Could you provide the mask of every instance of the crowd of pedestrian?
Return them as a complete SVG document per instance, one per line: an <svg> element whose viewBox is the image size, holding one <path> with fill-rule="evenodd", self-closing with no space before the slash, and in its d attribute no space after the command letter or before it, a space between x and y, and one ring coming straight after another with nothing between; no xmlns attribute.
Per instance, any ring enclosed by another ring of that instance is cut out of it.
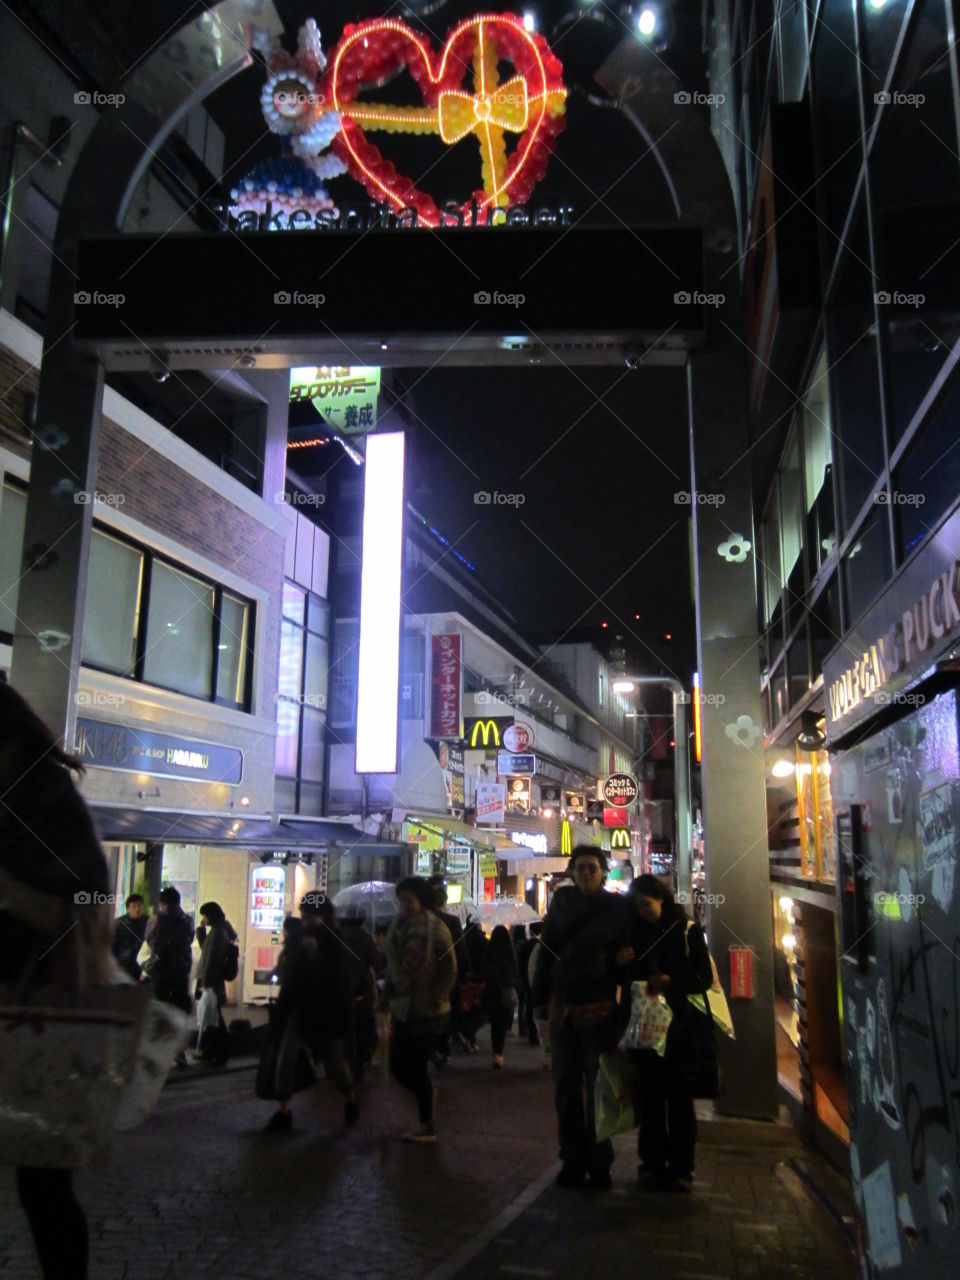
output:
<svg viewBox="0 0 960 1280"><path fill-rule="evenodd" d="M516 1018L517 1040L538 1046L552 1077L562 1166L556 1180L561 1187L610 1187L613 1152L609 1137L598 1138L595 1099L601 1057L616 1052L637 989L668 1007L671 1019L664 1052L628 1048L637 1081L639 1179L642 1185L688 1191L692 1185L696 1137L696 1046L703 1041L708 991L714 978L703 928L688 918L660 879L642 874L623 896L606 891L606 856L594 847L578 846L569 860L570 884L555 891L546 919L513 933L498 924L487 939L476 920L464 927L446 907L443 881L409 877L396 884L397 914L390 923L336 918L332 903L320 892L307 893L284 925L284 940L275 974L279 995L270 1008L269 1036L257 1074L257 1093L277 1104L266 1131L285 1134L293 1128L292 1096L313 1079L316 1062L342 1094L347 1126L360 1118L358 1086L376 1051L386 1051L390 1074L416 1104L415 1121L403 1138L419 1145L437 1142L434 1072L446 1069L454 1045L473 1053L479 1026L489 1023L492 1067L502 1072L508 1034ZM110 982L110 964L136 984L148 984L155 999L190 1014L197 1000L197 1054L221 1066L227 1057L226 984L237 977L237 935L217 901L201 904L197 931L173 885L160 890L154 915L147 915L143 894L132 893L112 926L102 910L73 911L72 904L106 900L107 868L92 823L70 774L82 772L81 760L61 749L19 696L0 683L0 779L6 798L0 817L0 982L76 982L78 964L89 982ZM20 1163L17 1183L45 1276L86 1276L87 1227L67 1168ZM377 1026L385 1011L390 1023L387 1037ZM70 948L55 945L67 933Z"/></svg>

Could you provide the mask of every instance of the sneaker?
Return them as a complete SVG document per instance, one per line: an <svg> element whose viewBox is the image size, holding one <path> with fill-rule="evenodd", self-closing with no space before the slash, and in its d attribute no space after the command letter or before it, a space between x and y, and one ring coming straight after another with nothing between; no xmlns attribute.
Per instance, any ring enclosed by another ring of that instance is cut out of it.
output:
<svg viewBox="0 0 960 1280"><path fill-rule="evenodd" d="M344 1118L346 1126L357 1122L359 1118L359 1104L357 1098L347 1099L345 1103Z"/></svg>
<svg viewBox="0 0 960 1280"><path fill-rule="evenodd" d="M597 1189L608 1190L612 1188L612 1178L609 1169L604 1168L591 1171L588 1176L589 1185L593 1188Z"/></svg>
<svg viewBox="0 0 960 1280"><path fill-rule="evenodd" d="M494 1054L492 1060L492 1065L494 1069L502 1069L504 1065L504 1059L503 1055Z"/></svg>
<svg viewBox="0 0 960 1280"><path fill-rule="evenodd" d="M292 1129L292 1113L289 1111L283 1112L278 1110L270 1119L264 1128L264 1132L269 1133L289 1133Z"/></svg>
<svg viewBox="0 0 960 1280"><path fill-rule="evenodd" d="M423 1144L437 1143L437 1135L435 1125L431 1122L429 1123L420 1123L415 1130L403 1135L403 1141L407 1142Z"/></svg>
<svg viewBox="0 0 960 1280"><path fill-rule="evenodd" d="M577 1187L583 1184L585 1177L585 1173L583 1169L577 1166L567 1165L563 1165L555 1179L555 1185L562 1187Z"/></svg>

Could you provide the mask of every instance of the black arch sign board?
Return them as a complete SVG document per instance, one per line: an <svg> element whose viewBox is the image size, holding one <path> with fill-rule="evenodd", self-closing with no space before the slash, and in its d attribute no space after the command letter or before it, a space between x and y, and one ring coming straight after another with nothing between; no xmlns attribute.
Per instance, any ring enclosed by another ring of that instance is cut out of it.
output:
<svg viewBox="0 0 960 1280"><path fill-rule="evenodd" d="M566 230L502 228L349 232L226 233L95 238L79 243L74 339L81 348L98 352L108 368L140 344L155 350L205 342L250 342L265 352L280 351L290 339L310 337L368 352L394 335L425 339L441 335L443 343L482 348L512 340L568 341L573 334L602 341L635 341L639 349L657 342L680 351L703 340L703 252L701 231L688 228L571 228Z"/></svg>

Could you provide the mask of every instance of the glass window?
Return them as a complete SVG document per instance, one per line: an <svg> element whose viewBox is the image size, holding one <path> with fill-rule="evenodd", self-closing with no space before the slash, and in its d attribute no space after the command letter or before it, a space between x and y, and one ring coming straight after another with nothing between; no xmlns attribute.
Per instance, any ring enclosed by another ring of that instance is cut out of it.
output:
<svg viewBox="0 0 960 1280"><path fill-rule="evenodd" d="M292 583L285 580L283 585L282 596L282 613L284 617L302 626L305 620L305 611L306 593Z"/></svg>
<svg viewBox="0 0 960 1280"><path fill-rule="evenodd" d="M842 630L840 608L840 595L838 577L835 572L812 608L810 615L813 667L813 678L816 679L822 672L826 657L841 640Z"/></svg>
<svg viewBox="0 0 960 1280"><path fill-rule="evenodd" d="M146 645L143 670L145 681L194 696L210 699L212 690L214 615L214 590L211 585L155 560L151 572Z"/></svg>
<svg viewBox="0 0 960 1280"><path fill-rule="evenodd" d="M763 588L763 620L765 625L769 625L779 618L783 580L781 562L779 497L775 486L761 524L760 571Z"/></svg>
<svg viewBox="0 0 960 1280"><path fill-rule="evenodd" d="M811 71L815 137L819 153L818 171L822 176L817 185L827 226L835 234L826 236L827 259L832 260L850 207L862 159L861 116L858 99L856 40L854 28L854 6L850 0L822 0L814 41Z"/></svg>
<svg viewBox="0 0 960 1280"><path fill-rule="evenodd" d="M325 708L328 677L328 647L327 642L309 633L306 637L306 663L304 685L304 695L308 706Z"/></svg>
<svg viewBox="0 0 960 1280"><path fill-rule="evenodd" d="M301 762L301 776L305 781L316 782L323 782L325 715L307 704L303 711L303 736Z"/></svg>
<svg viewBox="0 0 960 1280"><path fill-rule="evenodd" d="M841 518L844 531L850 528L883 468L885 459L881 414L874 298L875 286L863 207L844 253L827 312L828 355L834 392L834 450L838 471Z"/></svg>
<svg viewBox="0 0 960 1280"><path fill-rule="evenodd" d="M878 249L876 290L883 301L878 310L885 337L892 440L900 441L939 372L955 335L956 289L955 245L960 195L960 176L944 3L940 1L918 4L910 40L891 88L870 162L871 184Z"/></svg>
<svg viewBox="0 0 960 1280"><path fill-rule="evenodd" d="M876 96L883 91L901 29L909 7L902 3L874 5L868 2L856 5L860 18L860 46L866 117L869 123L877 108Z"/></svg>
<svg viewBox="0 0 960 1280"><path fill-rule="evenodd" d="M804 501L806 517L806 542L811 570L814 576L836 546L836 535L834 509L831 422L826 355L823 351L819 360L802 404L801 421L804 467Z"/></svg>
<svg viewBox="0 0 960 1280"><path fill-rule="evenodd" d="M854 624L871 603L891 576L887 506L882 505L868 517L844 560L844 585L847 604L847 618L848 628Z"/></svg>
<svg viewBox="0 0 960 1280"><path fill-rule="evenodd" d="M20 578L22 574L22 560L27 494L21 490L5 484L0 495L0 634L13 635L15 631Z"/></svg>
<svg viewBox="0 0 960 1280"><path fill-rule="evenodd" d="M277 705L277 736L275 758L275 766L277 774L289 777L296 777L299 745L300 716L301 710L299 703L280 698ZM290 807L295 810L295 804Z"/></svg>
<svg viewBox="0 0 960 1280"><path fill-rule="evenodd" d="M221 618L217 674L217 699L236 705L242 705L244 700L247 666L248 633L250 608L247 603L224 592L221 599Z"/></svg>
<svg viewBox="0 0 960 1280"><path fill-rule="evenodd" d="M308 629L324 638L328 638L329 630L329 605L313 593L309 593L307 600L307 623Z"/></svg>
<svg viewBox="0 0 960 1280"><path fill-rule="evenodd" d="M802 511L803 493L801 480L799 446L796 433L786 448L781 468L780 486L782 519L783 575L785 581L790 581L792 573L800 558L803 541L803 524Z"/></svg>
<svg viewBox="0 0 960 1280"><path fill-rule="evenodd" d="M790 707L794 706L809 692L811 683L809 666L810 656L805 624L791 645L787 654L787 666Z"/></svg>
<svg viewBox="0 0 960 1280"><path fill-rule="evenodd" d="M278 677L278 692L281 697L299 699L301 692L303 649L302 631L290 622L283 621L281 625L279 670Z"/></svg>
<svg viewBox="0 0 960 1280"><path fill-rule="evenodd" d="M925 539L960 495L960 380L955 379L950 391L931 421L925 426L898 469L894 494L895 517L899 526L899 543L901 554L906 556Z"/></svg>
<svg viewBox="0 0 960 1280"><path fill-rule="evenodd" d="M136 652L144 557L140 551L94 529L91 540L82 640L82 662L120 675L133 676L135 672Z"/></svg>
<svg viewBox="0 0 960 1280"><path fill-rule="evenodd" d="M785 102L799 102L803 96L807 65L808 49L806 18L806 0L781 0L777 37L781 100Z"/></svg>

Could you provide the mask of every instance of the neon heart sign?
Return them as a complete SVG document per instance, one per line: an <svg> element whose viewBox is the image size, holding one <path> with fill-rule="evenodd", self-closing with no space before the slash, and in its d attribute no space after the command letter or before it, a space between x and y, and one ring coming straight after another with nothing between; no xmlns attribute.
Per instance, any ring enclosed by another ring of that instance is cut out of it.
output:
<svg viewBox="0 0 960 1280"><path fill-rule="evenodd" d="M395 169L366 134L372 132L434 134L451 147L474 137L480 148L482 185L463 206L464 214L475 205L483 212L526 203L535 185L545 174L549 154L564 123L566 91L562 79L562 67L541 36L528 32L516 14L484 14L462 22L450 33L441 51L434 53L423 38L399 20L381 19L348 26L331 56L323 86L340 120L340 132L332 139L331 150L377 202L386 201L395 210L414 208L419 223L432 227L443 225L446 217L431 196ZM406 68L423 94L423 106L411 107L357 101L359 93ZM511 61L515 73L501 84L498 63ZM507 134L520 135L512 151L508 151Z"/></svg>

